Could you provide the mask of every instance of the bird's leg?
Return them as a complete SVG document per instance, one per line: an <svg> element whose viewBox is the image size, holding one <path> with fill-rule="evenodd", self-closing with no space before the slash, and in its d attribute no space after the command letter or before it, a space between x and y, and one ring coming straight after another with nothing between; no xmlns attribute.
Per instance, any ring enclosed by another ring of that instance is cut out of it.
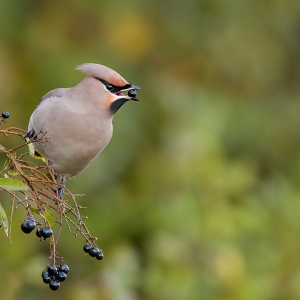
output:
<svg viewBox="0 0 300 300"><path fill-rule="evenodd" d="M63 187L59 186L57 188L57 194L58 198L62 200L63 198L64 193L65 189ZM65 185L66 180L64 176L62 176L61 179L61 185Z"/></svg>

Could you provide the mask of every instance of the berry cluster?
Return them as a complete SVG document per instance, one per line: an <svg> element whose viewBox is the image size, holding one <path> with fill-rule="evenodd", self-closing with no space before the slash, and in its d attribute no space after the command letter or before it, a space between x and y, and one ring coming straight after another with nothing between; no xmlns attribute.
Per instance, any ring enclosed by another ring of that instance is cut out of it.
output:
<svg viewBox="0 0 300 300"><path fill-rule="evenodd" d="M36 227L36 223L34 220L28 219L21 224L21 229L24 233L28 234L32 232L35 228ZM38 237L44 240L52 236L53 234L53 232L51 228L45 227L43 228L37 228L36 235Z"/></svg>
<svg viewBox="0 0 300 300"><path fill-rule="evenodd" d="M42 272L42 277L43 281L45 284L49 284L50 289L53 290L57 290L60 286L60 282L65 281L65 280L67 277L67 273L69 272L69 268L67 264L62 264L59 266L51 265L46 269Z"/></svg>
<svg viewBox="0 0 300 300"><path fill-rule="evenodd" d="M60 287L60 283L66 279L69 271L68 265L64 263L59 266L53 265L49 265L42 273L42 278L44 283L48 284L51 290L56 290ZM38 227L36 221L28 217L21 225L21 229L24 233L29 234L37 227L36 236L43 240L45 240L53 235L52 229L47 227L41 228ZM85 244L83 248L84 252L88 253L91 257L95 257L98 260L103 260L104 254L102 250L96 247L89 244Z"/></svg>
<svg viewBox="0 0 300 300"><path fill-rule="evenodd" d="M86 244L83 248L84 252L88 253L91 257L96 257L97 260L102 260L104 256L104 255L103 251L96 247L92 247L91 245Z"/></svg>

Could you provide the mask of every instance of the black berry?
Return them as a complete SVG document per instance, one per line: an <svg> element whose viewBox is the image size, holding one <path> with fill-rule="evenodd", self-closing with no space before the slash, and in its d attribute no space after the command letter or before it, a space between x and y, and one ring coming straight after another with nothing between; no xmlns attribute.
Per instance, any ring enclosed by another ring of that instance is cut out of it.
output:
<svg viewBox="0 0 300 300"><path fill-rule="evenodd" d="M39 228L37 228L36 232L36 236L40 238L42 238L41 233L41 229Z"/></svg>
<svg viewBox="0 0 300 300"><path fill-rule="evenodd" d="M57 290L60 286L60 282L57 280L52 280L49 284L50 289L53 290Z"/></svg>
<svg viewBox="0 0 300 300"><path fill-rule="evenodd" d="M21 225L21 229L24 233L28 234L33 231L36 226L36 225L35 221L31 220L25 220Z"/></svg>
<svg viewBox="0 0 300 300"><path fill-rule="evenodd" d="M91 245L86 244L83 248L84 252L88 253L92 247Z"/></svg>
<svg viewBox="0 0 300 300"><path fill-rule="evenodd" d="M51 228L45 227L43 228L41 228L39 233L40 233L41 236L45 239L46 239L52 236L53 232Z"/></svg>
<svg viewBox="0 0 300 300"><path fill-rule="evenodd" d="M43 282L49 284L52 279L48 272L48 270L44 270L42 273Z"/></svg>
<svg viewBox="0 0 300 300"><path fill-rule="evenodd" d="M96 259L98 260L102 260L104 256L104 254L100 249L100 252L96 255Z"/></svg>
<svg viewBox="0 0 300 300"><path fill-rule="evenodd" d="M57 280L61 281L59 282L65 281L66 277L67 279L67 274L64 272L60 271L56 276Z"/></svg>
<svg viewBox="0 0 300 300"><path fill-rule="evenodd" d="M2 226L2 221L0 221L0 229Z"/></svg>
<svg viewBox="0 0 300 300"><path fill-rule="evenodd" d="M52 277L45 277L47 278L43 278L43 282L46 284L49 284L52 279Z"/></svg>
<svg viewBox="0 0 300 300"><path fill-rule="evenodd" d="M136 96L136 90L134 89L132 89L128 91L128 96L132 98L135 98Z"/></svg>
<svg viewBox="0 0 300 300"><path fill-rule="evenodd" d="M89 251L89 255L93 257L94 257L98 256L96 255L99 254L100 251L99 248L95 247L92 247Z"/></svg>
<svg viewBox="0 0 300 300"><path fill-rule="evenodd" d="M3 111L2 114L2 118L6 119L9 118L10 115L8 111Z"/></svg>
<svg viewBox="0 0 300 300"><path fill-rule="evenodd" d="M49 275L48 270L44 270L41 275L43 279L45 277L49 277Z"/></svg>
<svg viewBox="0 0 300 300"><path fill-rule="evenodd" d="M69 268L67 264L61 264L58 271L64 272L66 275L69 271Z"/></svg>
<svg viewBox="0 0 300 300"><path fill-rule="evenodd" d="M52 276L56 276L58 273L57 267L54 265L49 265L47 270L49 275Z"/></svg>

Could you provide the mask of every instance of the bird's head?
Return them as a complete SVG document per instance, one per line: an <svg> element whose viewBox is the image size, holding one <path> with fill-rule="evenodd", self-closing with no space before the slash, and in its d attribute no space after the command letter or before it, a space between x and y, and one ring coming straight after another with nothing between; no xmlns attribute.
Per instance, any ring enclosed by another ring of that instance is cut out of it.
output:
<svg viewBox="0 0 300 300"><path fill-rule="evenodd" d="M126 102L130 100L139 101L139 100L136 96L136 90L140 90L141 88L135 85L129 83L120 75L115 71L105 66L99 64L89 63L84 63L86 64L79 65L76 69L86 74L90 78L97 81L101 86L99 86L101 92L104 93L104 105L109 108L110 112L113 114Z"/></svg>

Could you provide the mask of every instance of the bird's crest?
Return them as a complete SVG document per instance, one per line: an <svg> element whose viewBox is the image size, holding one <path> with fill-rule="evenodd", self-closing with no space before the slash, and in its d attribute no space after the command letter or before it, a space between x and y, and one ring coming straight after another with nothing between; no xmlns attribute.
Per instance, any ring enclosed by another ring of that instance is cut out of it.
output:
<svg viewBox="0 0 300 300"><path fill-rule="evenodd" d="M77 66L76 69L86 74L90 77L94 77L96 78L103 79L108 82L116 86L123 86L128 83L122 76L115 71L103 65L91 63L86 63Z"/></svg>

